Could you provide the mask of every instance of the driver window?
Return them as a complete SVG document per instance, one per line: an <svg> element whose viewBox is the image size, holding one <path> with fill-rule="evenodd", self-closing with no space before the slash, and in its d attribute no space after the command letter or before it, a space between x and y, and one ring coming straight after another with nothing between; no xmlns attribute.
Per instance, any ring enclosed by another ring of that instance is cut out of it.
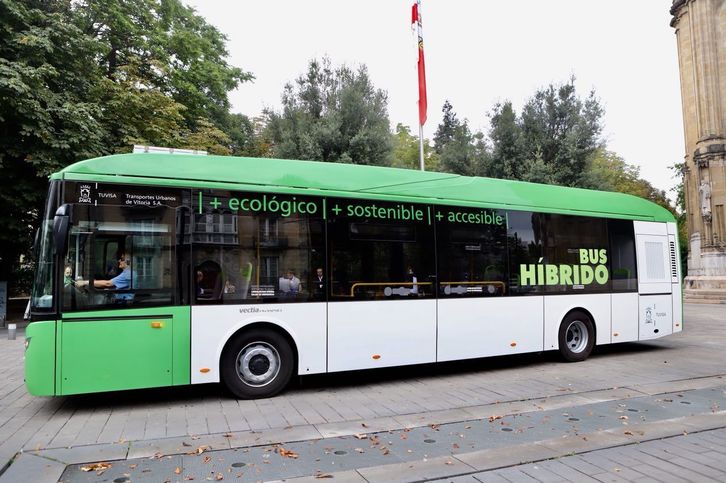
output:
<svg viewBox="0 0 726 483"><path fill-rule="evenodd" d="M63 310L67 312L99 309L167 305L174 305L176 292L174 259L176 210L168 206L78 205L74 206L67 253L64 259L62 291Z"/></svg>

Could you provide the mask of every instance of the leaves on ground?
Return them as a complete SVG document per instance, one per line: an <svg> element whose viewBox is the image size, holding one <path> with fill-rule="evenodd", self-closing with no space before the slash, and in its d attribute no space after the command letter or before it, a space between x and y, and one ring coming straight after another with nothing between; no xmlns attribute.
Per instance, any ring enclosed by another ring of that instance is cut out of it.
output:
<svg viewBox="0 0 726 483"><path fill-rule="evenodd" d="M275 450L280 456L288 458L295 459L299 458L299 454L292 450L285 449L285 448L281 446L276 446Z"/></svg>
<svg viewBox="0 0 726 483"><path fill-rule="evenodd" d="M96 462L98 463L93 463L86 465L80 467L81 471L86 472L96 471L99 476L108 469L112 467L112 463L102 462Z"/></svg>

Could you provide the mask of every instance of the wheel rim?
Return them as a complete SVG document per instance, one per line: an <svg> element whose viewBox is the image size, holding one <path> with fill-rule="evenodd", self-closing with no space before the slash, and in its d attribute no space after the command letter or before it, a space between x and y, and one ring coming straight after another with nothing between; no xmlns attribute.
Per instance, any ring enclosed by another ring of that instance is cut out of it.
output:
<svg viewBox="0 0 726 483"><path fill-rule="evenodd" d="M236 360L236 368L239 378L246 384L250 386L257 387L265 386L273 381L278 375L280 368L280 357L278 351L271 345L265 342L258 341L246 345L239 353Z"/></svg>
<svg viewBox="0 0 726 483"><path fill-rule="evenodd" d="M580 353L584 351L588 344L589 338L589 334L585 323L579 320L575 320L568 325L566 332L566 344L569 350L573 353Z"/></svg>

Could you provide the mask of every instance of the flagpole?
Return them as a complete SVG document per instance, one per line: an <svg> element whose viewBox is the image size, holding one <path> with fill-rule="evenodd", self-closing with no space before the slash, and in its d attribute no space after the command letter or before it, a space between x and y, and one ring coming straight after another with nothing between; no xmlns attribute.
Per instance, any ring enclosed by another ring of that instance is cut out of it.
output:
<svg viewBox="0 0 726 483"><path fill-rule="evenodd" d="M424 149L423 144L424 140L423 135L423 124L419 115L419 152L420 170L425 172L424 157ZM417 35L418 37L417 48L422 49L422 45L423 40L422 35L421 6L421 0L416 0L417 14ZM421 54L419 49L419 63L422 62L420 58ZM423 101L419 95L419 97L419 104ZM419 83L420 85L421 80L419 77ZM419 76L422 74L419 71ZM421 108L419 107L419 113Z"/></svg>

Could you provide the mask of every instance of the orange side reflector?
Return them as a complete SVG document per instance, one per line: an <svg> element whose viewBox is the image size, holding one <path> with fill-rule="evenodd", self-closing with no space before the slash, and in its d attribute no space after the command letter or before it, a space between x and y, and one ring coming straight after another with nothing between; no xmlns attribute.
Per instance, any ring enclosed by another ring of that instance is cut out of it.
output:
<svg viewBox="0 0 726 483"><path fill-rule="evenodd" d="M201 368L200 371L202 373L207 373L211 370L208 368Z"/></svg>
<svg viewBox="0 0 726 483"><path fill-rule="evenodd" d="M151 323L151 327L154 328L161 328L163 327L163 323L160 321L152 321Z"/></svg>
<svg viewBox="0 0 726 483"><path fill-rule="evenodd" d="M511 342L510 345L511 347L515 347L517 344L516 342Z"/></svg>
<svg viewBox="0 0 726 483"><path fill-rule="evenodd" d="M372 359L377 360L381 358L381 356L377 354L373 354L375 355L372 355Z"/></svg>

